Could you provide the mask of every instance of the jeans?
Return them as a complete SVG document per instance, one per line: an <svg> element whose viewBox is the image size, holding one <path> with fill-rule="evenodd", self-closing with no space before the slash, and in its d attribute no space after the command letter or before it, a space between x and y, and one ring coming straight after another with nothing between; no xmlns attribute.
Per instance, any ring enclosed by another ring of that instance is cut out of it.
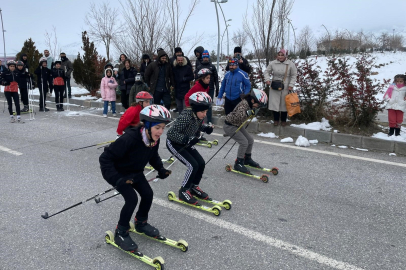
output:
<svg viewBox="0 0 406 270"><path fill-rule="evenodd" d="M114 101L110 101L111 103L111 107L113 115L114 114L116 113L116 102ZM109 101L104 101L104 105L103 114L107 114L108 112L108 105Z"/></svg>
<svg viewBox="0 0 406 270"><path fill-rule="evenodd" d="M185 102L184 98L182 99L180 99L176 98L176 102L178 113L180 114L186 106L185 107Z"/></svg>
<svg viewBox="0 0 406 270"><path fill-rule="evenodd" d="M162 99L164 103L164 105L168 110L170 110L171 100L171 96L169 91L163 92L162 92L155 90L154 95L153 93L154 103L159 105Z"/></svg>

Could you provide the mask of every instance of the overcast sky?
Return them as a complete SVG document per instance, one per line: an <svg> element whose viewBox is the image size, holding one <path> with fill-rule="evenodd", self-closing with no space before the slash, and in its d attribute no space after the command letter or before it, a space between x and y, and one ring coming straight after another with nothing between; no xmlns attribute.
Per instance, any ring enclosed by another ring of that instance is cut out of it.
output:
<svg viewBox="0 0 406 270"><path fill-rule="evenodd" d="M45 48L45 31L52 32L52 26L56 27L59 45L68 55L76 55L81 45L81 32L86 29L84 19L89 10L91 0L69 0L63 1L47 0L28 0L8 1L4 0L0 4L2 11L5 32L6 50L7 55L15 55L21 48L25 40L31 37L35 42L38 49L42 52ZM325 29L320 25L324 24L330 32L340 29L347 29L351 32L356 32L362 30L367 33L378 33L386 31L390 33L395 29L395 34L401 34L406 36L405 14L406 10L406 0L320 0L296 0L293 7L290 17L297 34L306 25L310 26L316 37L325 34ZM198 33L205 32L205 38L200 45L210 50L217 49L217 21L214 4L208 0L201 0L190 21L185 36L191 38ZM230 53L235 45L231 42L232 33L241 28L244 15L248 10L248 17L254 0L230 0L222 5L226 19L232 19L229 29L230 41ZM221 35L225 28L223 19L220 12ZM184 15L191 0L180 0L185 4ZM3 39L1 35L0 54L3 58ZM227 48L226 35L223 42L223 51L226 52ZM104 53L103 45L97 45L99 53ZM191 45L184 45L183 52L189 51ZM121 7L117 1L108 1L117 7Z"/></svg>

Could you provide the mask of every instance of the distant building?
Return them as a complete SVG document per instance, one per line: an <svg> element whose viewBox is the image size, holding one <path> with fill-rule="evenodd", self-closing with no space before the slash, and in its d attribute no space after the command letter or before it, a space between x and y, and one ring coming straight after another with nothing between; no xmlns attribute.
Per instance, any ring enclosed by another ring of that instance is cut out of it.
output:
<svg viewBox="0 0 406 270"><path fill-rule="evenodd" d="M348 50L352 51L355 49L359 49L360 45L360 40L348 39L341 38L343 39L335 39L331 40L331 44L329 40L327 40L323 41L317 44L317 50L320 51L328 51L330 47L331 52L332 51L343 51Z"/></svg>

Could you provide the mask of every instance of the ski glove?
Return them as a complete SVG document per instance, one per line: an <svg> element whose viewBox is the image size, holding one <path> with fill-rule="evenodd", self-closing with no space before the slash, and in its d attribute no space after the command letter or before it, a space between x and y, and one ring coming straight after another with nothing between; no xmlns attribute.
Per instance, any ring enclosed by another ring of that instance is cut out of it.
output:
<svg viewBox="0 0 406 270"><path fill-rule="evenodd" d="M212 133L214 128L213 127L212 125L204 124L202 125L202 129L205 133L210 134Z"/></svg>
<svg viewBox="0 0 406 270"><path fill-rule="evenodd" d="M158 174L157 178L164 179L168 177L171 173L171 170L166 170L165 168L161 168L158 172Z"/></svg>
<svg viewBox="0 0 406 270"><path fill-rule="evenodd" d="M259 111L259 109L251 109L253 110L248 110L247 113L248 116L254 115L255 117Z"/></svg>

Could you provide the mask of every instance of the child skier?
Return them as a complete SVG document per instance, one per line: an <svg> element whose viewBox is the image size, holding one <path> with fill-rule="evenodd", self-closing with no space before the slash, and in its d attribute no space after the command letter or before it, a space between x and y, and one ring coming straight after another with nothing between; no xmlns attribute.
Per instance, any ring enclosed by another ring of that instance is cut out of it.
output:
<svg viewBox="0 0 406 270"><path fill-rule="evenodd" d="M213 126L202 123L210 106L211 108L212 102L211 98L206 92L198 92L193 94L189 98L191 108L183 110L172 126L168 131L166 144L169 151L180 161L188 167L181 187L179 191L179 199L191 204L195 205L199 202L192 196L194 195L203 199L208 199L209 195L200 188L199 186L205 167L205 161L193 145L199 142L200 132L205 132L210 135L213 131Z"/></svg>
<svg viewBox="0 0 406 270"><path fill-rule="evenodd" d="M55 67L53 68L51 73L53 78L53 87L55 95L55 100L57 111L64 111L63 106L63 100L65 89L65 81L66 79L65 70L61 68L61 63L63 62L59 59L55 59Z"/></svg>
<svg viewBox="0 0 406 270"><path fill-rule="evenodd" d="M105 71L105 77L102 78L100 88L101 95L104 102L103 116L107 118L108 108L108 104L110 101L113 117L117 116L116 115L116 90L115 90L118 85L118 84L113 76L113 70L110 68L106 68Z"/></svg>
<svg viewBox="0 0 406 270"><path fill-rule="evenodd" d="M143 109L151 104L153 98L148 92L142 91L137 94L136 98L136 102L133 102L131 105L121 117L118 125L117 132L118 136L124 135L123 134L123 132L127 127L132 126L137 126L140 122L140 113Z"/></svg>
<svg viewBox="0 0 406 270"><path fill-rule="evenodd" d="M141 196L141 201L135 217L135 227L137 231L145 234L151 237L159 237L159 230L147 223L148 215L153 199L153 192L143 173L145 165L149 162L158 172L159 178L164 179L170 175L171 171L165 169L162 163L158 152L160 141L160 137L163 133L166 123L171 122L171 116L169 112L165 107L158 105L153 105L144 108L140 113L140 117L143 124L142 126L128 129L125 134L118 139L104 150L99 159L102 174L105 180L111 185L116 187L117 191L124 197L125 203L121 211L120 218L115 233L115 242L122 250L134 252L137 251L138 246L131 238L128 231L130 228L129 223L132 215L137 205L138 197L135 191Z"/></svg>
<svg viewBox="0 0 406 270"><path fill-rule="evenodd" d="M232 136L235 132L251 115L255 115L259 108L266 106L268 99L265 92L257 89L253 89L250 95L244 95L242 99L228 115L226 115L224 127L225 135ZM250 174L250 171L243 165L248 165L253 167L260 168L260 165L251 158L254 140L250 134L243 127L232 137L239 145L237 156L234 167L235 170L245 173Z"/></svg>
<svg viewBox="0 0 406 270"><path fill-rule="evenodd" d="M24 63L21 61L17 61L16 66L17 66L17 70L16 71L18 74L18 86L20 90L21 100L24 106L24 108L20 111L23 113L29 112L28 97L28 86L30 79L30 75L24 68Z"/></svg>
<svg viewBox="0 0 406 270"><path fill-rule="evenodd" d="M137 73L136 77L135 75L135 83L131 88L131 90L129 96L129 103L130 105L135 102L137 102L136 99L136 95L140 92L142 91L149 92L149 88L148 87L143 81L142 77L140 73ZM152 102L151 103L152 105Z"/></svg>
<svg viewBox="0 0 406 270"><path fill-rule="evenodd" d="M11 60L7 62L8 70L2 73L1 77L2 81L2 85L5 85L4 94L8 104L8 109L10 116L10 122L13 123L15 122L12 106L12 100L14 100L14 103L16 108L17 118L17 122L19 123L23 123L20 116L20 108L18 90L18 82L19 80L18 75L19 75L17 71L16 70L16 62L12 60Z"/></svg>
<svg viewBox="0 0 406 270"><path fill-rule="evenodd" d="M403 121L404 112L406 111L406 88L405 84L406 80L406 76L401 74L395 76L394 82L388 89L383 98L389 101L388 102L385 108L388 110L389 130L388 136L393 136L391 135L399 136L400 134L401 125Z"/></svg>
<svg viewBox="0 0 406 270"><path fill-rule="evenodd" d="M46 94L48 90L52 91L53 87L52 82L51 70L47 68L47 59L43 56L39 61L39 65L35 71L34 72L37 76L37 83L39 90L40 96L39 101L40 111L46 112L50 110L46 108Z"/></svg>

